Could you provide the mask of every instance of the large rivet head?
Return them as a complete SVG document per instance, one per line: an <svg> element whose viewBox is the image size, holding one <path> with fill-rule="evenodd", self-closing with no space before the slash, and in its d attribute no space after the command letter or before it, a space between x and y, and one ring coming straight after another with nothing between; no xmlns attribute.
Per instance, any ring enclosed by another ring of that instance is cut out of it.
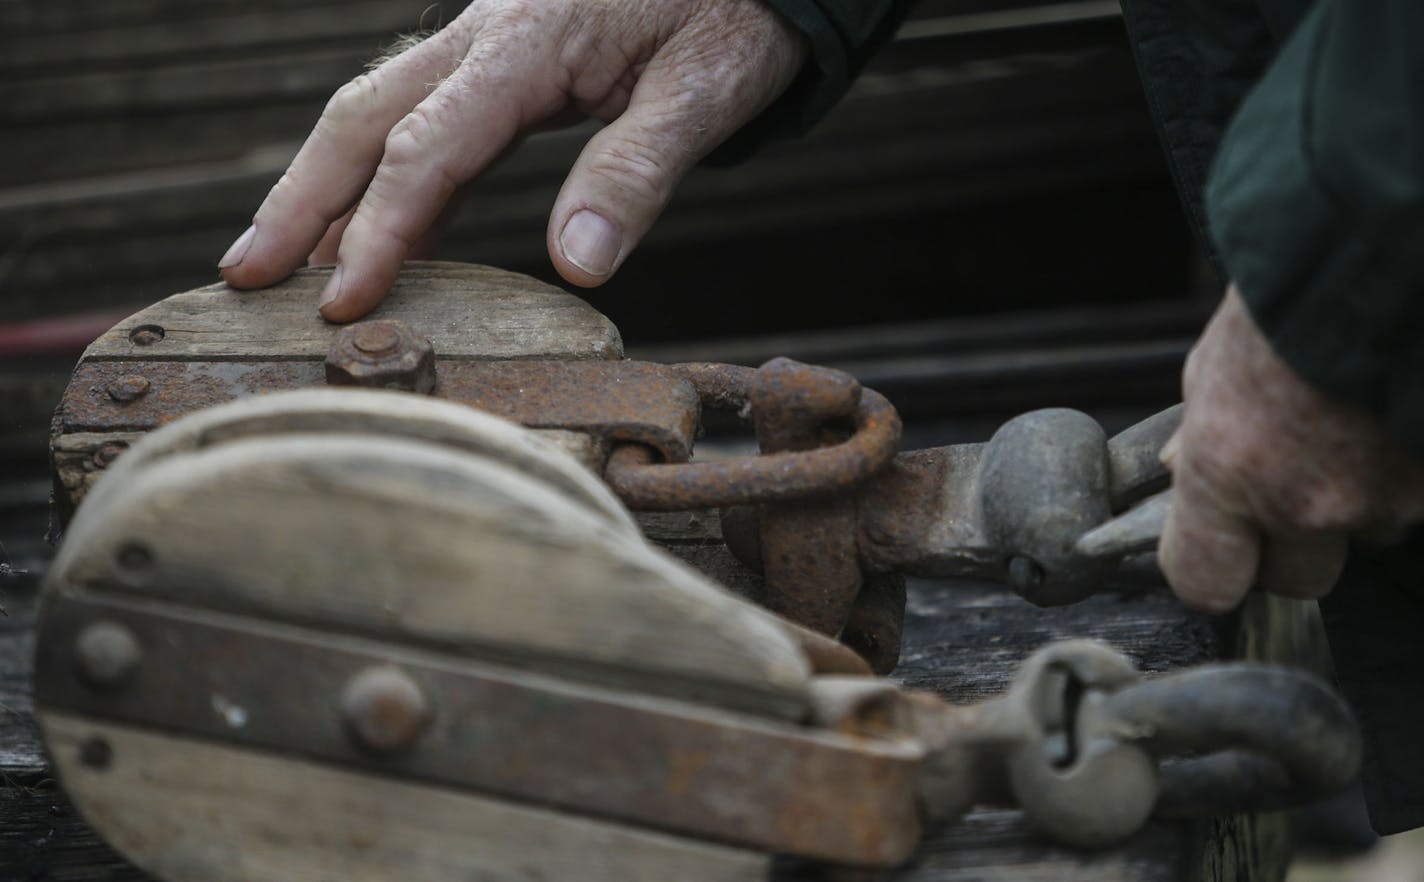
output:
<svg viewBox="0 0 1424 882"><path fill-rule="evenodd" d="M342 714L349 733L358 744L370 750L386 753L408 749L416 742L428 722L429 709L425 694L409 675L394 666L378 666L365 669L353 677L344 690L341 701Z"/></svg>
<svg viewBox="0 0 1424 882"><path fill-rule="evenodd" d="M112 688L122 685L138 666L142 658L141 646L132 631L123 625L113 622L101 621L87 625L79 634L76 640L76 651L81 677L92 686L103 688Z"/></svg>
<svg viewBox="0 0 1424 882"><path fill-rule="evenodd" d="M325 362L326 380L329 385L359 386L373 388L387 388L428 394L434 391L436 379L434 352L431 343L402 322L391 320L373 320L359 323L343 328L333 342Z"/></svg>
<svg viewBox="0 0 1424 882"><path fill-rule="evenodd" d="M145 377L135 374L121 376L109 383L106 388L106 392L110 399L118 403L128 403L143 397L149 390L152 383Z"/></svg>

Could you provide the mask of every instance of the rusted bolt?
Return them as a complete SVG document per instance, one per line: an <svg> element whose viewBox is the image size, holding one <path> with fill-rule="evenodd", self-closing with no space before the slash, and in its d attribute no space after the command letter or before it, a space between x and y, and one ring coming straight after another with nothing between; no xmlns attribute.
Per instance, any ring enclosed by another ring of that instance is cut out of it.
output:
<svg viewBox="0 0 1424 882"><path fill-rule="evenodd" d="M341 705L344 721L352 737L361 745L371 750L384 753L407 749L415 743L427 723L428 704L422 690L406 673L392 666L366 668L351 679L342 696Z"/></svg>
<svg viewBox="0 0 1424 882"><path fill-rule="evenodd" d="M127 627L114 622L101 621L87 625L76 638L76 649L81 675L91 686L102 688L113 688L122 684L138 666L142 657L142 651L137 639Z"/></svg>
<svg viewBox="0 0 1424 882"><path fill-rule="evenodd" d="M147 378L137 375L125 375L109 383L106 389L107 394L113 401L121 403L131 402L146 395L151 386L150 382Z"/></svg>
<svg viewBox="0 0 1424 882"><path fill-rule="evenodd" d="M393 320L374 320L360 323L343 328L334 340L325 362L326 380L329 385L338 385L396 389L427 394L434 390L436 379L434 354L431 342L401 322Z"/></svg>
<svg viewBox="0 0 1424 882"><path fill-rule="evenodd" d="M134 345L143 346L153 345L163 340L166 334L165 328L158 325L149 324L136 327L129 333L129 339Z"/></svg>
<svg viewBox="0 0 1424 882"><path fill-rule="evenodd" d="M355 347L362 352L371 355L382 355L392 352L400 344L400 334L387 322L367 322L356 326L352 334L352 341Z"/></svg>
<svg viewBox="0 0 1424 882"><path fill-rule="evenodd" d="M126 449L127 445L121 442L108 442L99 447L93 454L92 459L95 466L102 469L106 468L114 462L122 452Z"/></svg>

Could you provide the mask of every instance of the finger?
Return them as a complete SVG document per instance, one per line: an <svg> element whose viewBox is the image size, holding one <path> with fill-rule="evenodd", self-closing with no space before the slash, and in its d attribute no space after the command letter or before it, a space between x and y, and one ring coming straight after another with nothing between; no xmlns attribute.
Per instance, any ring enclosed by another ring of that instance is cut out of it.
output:
<svg viewBox="0 0 1424 882"><path fill-rule="evenodd" d="M307 260L307 266L328 266L337 263L339 245L345 231L356 211L354 204L347 213L332 224ZM428 259L435 255L444 229L448 224L454 209L459 201L457 196L451 200L433 225L413 246L409 255L410 259Z"/></svg>
<svg viewBox="0 0 1424 882"><path fill-rule="evenodd" d="M343 216L332 223L307 259L307 266L326 266L336 264L338 247L344 232L355 212L357 206L353 205Z"/></svg>
<svg viewBox="0 0 1424 882"><path fill-rule="evenodd" d="M1210 486L1196 470L1179 467L1174 474L1174 499L1167 517L1158 551L1161 567L1176 595L1187 605L1213 612L1225 612L1235 607L1248 591L1256 576L1260 555L1260 536L1255 526L1233 502L1231 492Z"/></svg>
<svg viewBox="0 0 1424 882"><path fill-rule="evenodd" d="M1278 535L1268 535L1263 542L1256 582L1263 590L1284 596L1307 599L1324 596L1334 587L1344 566L1348 544L1347 536L1343 533L1323 532L1306 536L1289 538Z"/></svg>
<svg viewBox="0 0 1424 882"><path fill-rule="evenodd" d="M331 226L355 204L379 163L388 133L452 67L468 45L461 29L453 26L343 86L328 103L320 119L287 170L258 209L251 227L237 239L219 263L225 281L237 288L251 288L273 284L290 274L311 254Z"/></svg>
<svg viewBox="0 0 1424 882"><path fill-rule="evenodd" d="M640 242L688 171L785 88L795 70L796 55L710 61L702 46L708 41L721 48L723 39L690 26L653 58L633 88L626 110L588 142L567 177L551 212L546 244L559 275L573 284L589 288L608 281Z"/></svg>
<svg viewBox="0 0 1424 882"><path fill-rule="evenodd" d="M549 115L564 101L562 93L536 69L547 53L536 45L476 46L471 49L471 57L481 59L465 63L391 129L380 164L341 240L337 267L318 302L322 315L330 321L351 321L365 314L387 294L405 260L421 237L429 230L458 186L480 173L512 141L526 121Z"/></svg>
<svg viewBox="0 0 1424 882"><path fill-rule="evenodd" d="M578 286L593 287L608 280L640 241L665 206L675 188L701 155L691 126L679 125L647 102L632 103L626 113L591 138L567 178L551 214L547 243L552 261L562 277Z"/></svg>

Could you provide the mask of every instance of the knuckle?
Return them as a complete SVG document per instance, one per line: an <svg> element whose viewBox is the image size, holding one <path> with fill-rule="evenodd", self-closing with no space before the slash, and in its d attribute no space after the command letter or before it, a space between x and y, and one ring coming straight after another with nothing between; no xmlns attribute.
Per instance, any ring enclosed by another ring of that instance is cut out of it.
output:
<svg viewBox="0 0 1424 882"><path fill-rule="evenodd" d="M329 100L322 115L324 120L330 124L340 124L358 121L366 116L377 104L379 91L375 78L368 74L361 74L340 87Z"/></svg>
<svg viewBox="0 0 1424 882"><path fill-rule="evenodd" d="M626 140L608 146L589 166L588 171L639 202L661 203L666 197L675 170L666 153L648 144L630 140Z"/></svg>
<svg viewBox="0 0 1424 882"><path fill-rule="evenodd" d="M385 162L397 165L418 164L431 156L440 143L439 133L440 127L436 119L436 112L427 101L415 107L392 128L385 141Z"/></svg>

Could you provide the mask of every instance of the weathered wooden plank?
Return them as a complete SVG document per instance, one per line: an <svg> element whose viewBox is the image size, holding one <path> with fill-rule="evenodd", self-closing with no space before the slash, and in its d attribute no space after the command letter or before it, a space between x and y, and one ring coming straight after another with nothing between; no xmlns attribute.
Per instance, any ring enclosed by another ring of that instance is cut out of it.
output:
<svg viewBox="0 0 1424 882"><path fill-rule="evenodd" d="M41 79L0 81L0 120L10 128L19 124L68 119L84 116L148 115L202 106L213 108L297 98L328 98L333 88L360 72L363 62L360 54L344 49L327 49L322 51L256 59L241 59L107 73L77 74Z"/></svg>
<svg viewBox="0 0 1424 882"><path fill-rule="evenodd" d="M1081 48L998 59L991 65L960 57L949 47L934 67L867 76L854 94L807 139L770 150L749 167L757 175L698 175L683 188L671 214L655 231L650 246L665 247L702 236L743 235L747 222L761 229L783 229L812 217L820 224L866 212L902 212L935 204L960 205L987 198L999 200L1043 186L1083 188L1095 181L1153 174L1161 168L1150 129L1142 121L1134 84L1125 77L1126 53ZM256 104L209 107L207 102L146 114L142 127L116 119L73 119L68 115L24 127L1 148L14 158L7 166L25 171L11 185L51 177L49 170L68 175L237 155L262 140L298 140L308 131L324 99L348 74L303 97L273 92ZM542 258L546 214L555 189L588 133L584 131L530 139L512 160L476 186L470 205L451 225L451 253L482 254L504 265ZM251 193L186 196L178 205L199 216L227 215L231 226L214 237L231 239L282 168L278 165ZM128 248L149 260L173 261L187 251L177 247L164 254L143 234L142 206L127 227ZM678 205L713 207L718 193L728 202L714 214L676 211ZM1073 93L1073 102L1044 102L1044 90ZM109 267L125 257L118 247L91 265ZM247 88L221 78L215 89ZM543 143L559 145L555 151L541 153ZM55 257L58 268L77 265ZM758 193L756 210L745 202ZM972 162L972 174L957 171Z"/></svg>
<svg viewBox="0 0 1424 882"><path fill-rule="evenodd" d="M533 352L549 358L619 358L622 353L621 337L611 322L578 297L527 277L488 267L434 262L408 262L387 298L370 316L406 320L425 334L442 357L484 359L527 357ZM170 297L120 323L86 350L85 359L140 359L323 360L340 327L323 321L315 310L316 298L331 273L328 269L303 269L281 284L261 291L239 292L221 283ZM137 347L128 337L134 329L148 324L164 328L161 341Z"/></svg>
<svg viewBox="0 0 1424 882"><path fill-rule="evenodd" d="M1124 844L1108 850L1082 851L1045 843L1017 811L982 809L967 816L961 823L925 837L913 866L893 875L892 882L915 882L922 879L937 882L1083 882L1197 882L1196 877L1183 874L1177 858L1189 852L1193 832L1188 825L1150 824Z"/></svg>
<svg viewBox="0 0 1424 882"><path fill-rule="evenodd" d="M3 0L0 4L0 30L29 34L62 32L79 41L97 29L126 26L144 26L157 20L180 26L191 21L239 15L258 9L272 15L290 14L313 8L324 8L329 15L340 15L344 5L332 0L109 0L99 3L88 0L54 0L44 3L35 3L30 0ZM448 21L467 4L461 0L440 0L423 4L414 1L403 5L406 14L419 16L424 8L435 7L428 17L429 21Z"/></svg>
<svg viewBox="0 0 1424 882"><path fill-rule="evenodd" d="M33 182L98 176L137 169L172 168L189 163L239 158L255 145L303 139L319 116L326 96L279 100L275 98L242 108L195 106L160 115L143 117L142 125L126 115L91 118L64 118L27 126L0 146L0 156L12 165L0 177L0 187L24 186ZM250 216L256 204L228 209ZM89 149L76 152L75 144L85 144ZM44 218L30 217L39 226Z"/></svg>
<svg viewBox="0 0 1424 882"><path fill-rule="evenodd" d="M251 57L328 48L334 43L346 43L370 53L395 33L434 26L441 18L422 0L394 3L387 0L368 0L344 4L316 3L285 9L271 9L272 3L229 9L218 9L200 17L172 18L113 24L90 22L81 32L48 32L19 24L7 29L0 14L0 71L8 71L11 76L30 79L85 70L159 64L197 58L215 59L225 54Z"/></svg>
<svg viewBox="0 0 1424 882"><path fill-rule="evenodd" d="M1159 671L1231 656L1230 622L1186 610L1165 591L1100 594L1071 606L1050 608L1035 607L1002 586L958 582L952 583L911 580L914 587L907 609L905 649L893 677L911 687L930 689L957 701L982 700L1001 691L1022 659L1039 647L1066 634L1088 635L1109 643L1129 656L1143 671Z"/></svg>

